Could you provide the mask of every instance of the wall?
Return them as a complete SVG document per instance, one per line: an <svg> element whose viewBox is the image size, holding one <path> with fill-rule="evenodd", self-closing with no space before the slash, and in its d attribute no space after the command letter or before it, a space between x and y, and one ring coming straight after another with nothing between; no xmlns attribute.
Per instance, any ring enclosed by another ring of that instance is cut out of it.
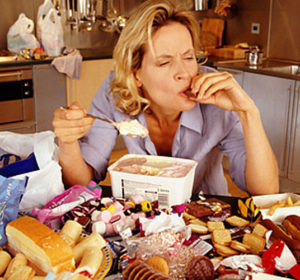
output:
<svg viewBox="0 0 300 280"><path fill-rule="evenodd" d="M252 45L259 45L268 57L300 61L300 38L299 34L300 30L299 20L300 8L300 0L231 0L235 2L236 11L230 16L225 19L225 30L223 44L235 44L241 42L247 42ZM0 0L0 11L6 11L1 13L0 22L0 49L7 48L6 36L8 29L16 20L19 13L23 12L32 19L35 19L39 5L44 1L42 0ZM118 37L117 33L109 33L99 30L97 22L91 32L83 31L84 32L72 31L69 26L65 26L65 43L73 47L80 48L102 48L113 47ZM116 10L122 15L129 16L136 6L140 4L144 0L114 0ZM216 17L212 9L205 11L194 12L198 18L200 24L202 17ZM251 22L260 23L260 35L251 34ZM189 6L193 6L193 0L184 0ZM211 6L214 6L217 0L210 0Z"/></svg>

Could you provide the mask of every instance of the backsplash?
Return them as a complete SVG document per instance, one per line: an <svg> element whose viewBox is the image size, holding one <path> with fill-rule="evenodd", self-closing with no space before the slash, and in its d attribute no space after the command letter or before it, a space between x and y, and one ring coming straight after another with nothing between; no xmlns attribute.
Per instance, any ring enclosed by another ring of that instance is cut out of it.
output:
<svg viewBox="0 0 300 280"><path fill-rule="evenodd" d="M300 61L300 38L299 34L300 30L299 19L300 9L299 0L235 0L237 11L231 16L225 18L225 29L224 33L223 44L232 45L242 42L247 42L251 45L259 45L263 50L267 57ZM38 8L43 2L43 0L0 0L0 11L6 11L2 13L0 19L0 48L3 49L7 48L7 43L6 36L9 28L17 19L19 13L24 12L26 16L32 19L36 22L36 16ZM102 31L98 27L97 21L92 31L81 31L71 30L69 26L65 26L65 44L79 49L88 48L113 48L118 37L118 33L110 33ZM129 16L136 6L140 4L144 0L115 0L114 4L119 14ZM217 17L211 8L210 10L204 11L199 11L195 12L200 22L203 17ZM251 23L260 23L260 34L251 34ZM193 0L185 0L190 6ZM214 0L210 1L214 4Z"/></svg>

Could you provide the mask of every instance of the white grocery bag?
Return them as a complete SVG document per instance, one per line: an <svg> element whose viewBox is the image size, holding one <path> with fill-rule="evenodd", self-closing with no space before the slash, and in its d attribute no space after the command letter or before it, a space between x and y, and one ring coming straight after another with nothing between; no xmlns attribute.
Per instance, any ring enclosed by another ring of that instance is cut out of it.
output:
<svg viewBox="0 0 300 280"><path fill-rule="evenodd" d="M8 50L15 53L21 53L19 52L23 49L30 48L38 48L40 45L36 38L35 37L32 33L34 29L34 24L32 20L26 17L24 13L21 13L18 18L16 22L10 27L8 32L7 34L7 38Z"/></svg>
<svg viewBox="0 0 300 280"><path fill-rule="evenodd" d="M41 41L43 47L48 55L52 57L61 55L61 51L64 46L64 40L63 36L64 34L60 15L59 17L57 9L51 8L45 17L40 23Z"/></svg>
<svg viewBox="0 0 300 280"><path fill-rule="evenodd" d="M36 32L37 38L41 43L41 27L42 21L43 21L50 10L52 8L54 8L54 6L52 2L52 0L46 0L39 6L37 16L37 25Z"/></svg>
<svg viewBox="0 0 300 280"><path fill-rule="evenodd" d="M31 134L22 134L5 131L0 133L0 149L1 149L8 153L17 155L23 158L28 157L33 151L39 168L39 170L18 175L13 177L17 179L24 179L26 175L29 179L24 195L20 203L20 210L26 210L35 207L39 208L45 205L45 204L56 196L64 192L64 186L62 180L61 168L58 162L58 148L54 141L56 135L51 131L47 131Z"/></svg>

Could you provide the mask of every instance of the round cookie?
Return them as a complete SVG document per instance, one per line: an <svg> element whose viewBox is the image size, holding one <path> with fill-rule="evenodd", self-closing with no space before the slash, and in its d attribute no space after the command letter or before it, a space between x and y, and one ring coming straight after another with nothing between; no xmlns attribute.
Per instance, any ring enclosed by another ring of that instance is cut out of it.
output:
<svg viewBox="0 0 300 280"><path fill-rule="evenodd" d="M250 252L250 246L246 244L244 244L238 241L233 240L230 245L231 248L241 252L248 253Z"/></svg>
<svg viewBox="0 0 300 280"><path fill-rule="evenodd" d="M141 268L135 275L133 279L134 280L140 280L143 274L145 274L149 269L145 266Z"/></svg>
<svg viewBox="0 0 300 280"><path fill-rule="evenodd" d="M211 261L208 257L202 256L197 256L192 259L189 263L187 267L187 278L190 280L210 280L214 279L214 273L215 275L214 267Z"/></svg>
<svg viewBox="0 0 300 280"><path fill-rule="evenodd" d="M133 268L129 274L128 279L129 280L134 280L135 278L135 277L142 268L144 268L144 265L141 261L138 265Z"/></svg>
<svg viewBox="0 0 300 280"><path fill-rule="evenodd" d="M147 270L143 275L142 274L139 280L148 280L150 276L154 274L152 270L148 269Z"/></svg>
<svg viewBox="0 0 300 280"><path fill-rule="evenodd" d="M145 261L150 267L151 267L165 275L169 275L169 266L167 262L163 257L159 256L153 256L149 258Z"/></svg>
<svg viewBox="0 0 300 280"><path fill-rule="evenodd" d="M123 273L121 274L123 274L123 278L124 280L128 280L129 278L129 276L131 272L134 268L140 264L141 264L141 261L137 260L138 261L135 261L127 266Z"/></svg>

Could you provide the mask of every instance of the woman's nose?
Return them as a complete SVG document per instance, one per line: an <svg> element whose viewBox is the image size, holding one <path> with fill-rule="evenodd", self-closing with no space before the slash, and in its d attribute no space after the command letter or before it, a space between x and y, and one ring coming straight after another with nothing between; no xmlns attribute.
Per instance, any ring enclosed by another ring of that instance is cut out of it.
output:
<svg viewBox="0 0 300 280"><path fill-rule="evenodd" d="M175 72L174 76L175 80L180 80L189 78L190 76L189 72L187 68L184 64L183 62L178 62L176 66Z"/></svg>

